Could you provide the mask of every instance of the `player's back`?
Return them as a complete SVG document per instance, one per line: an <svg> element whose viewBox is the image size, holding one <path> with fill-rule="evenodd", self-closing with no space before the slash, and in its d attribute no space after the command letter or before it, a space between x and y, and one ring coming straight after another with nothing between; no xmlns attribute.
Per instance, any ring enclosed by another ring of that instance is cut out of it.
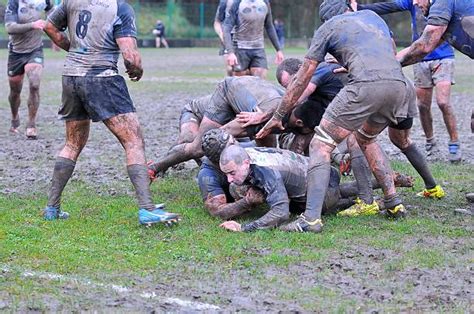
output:
<svg viewBox="0 0 474 314"><path fill-rule="evenodd" d="M50 18L51 22L60 28L68 27L70 43L70 49L67 58L63 75L78 76L84 76L88 75L99 76L118 75L117 62L120 51L115 38L122 37L136 37L136 30L133 11L129 5L122 0L92 0L88 1L76 0L65 0L59 7L60 12L54 12Z"/></svg>

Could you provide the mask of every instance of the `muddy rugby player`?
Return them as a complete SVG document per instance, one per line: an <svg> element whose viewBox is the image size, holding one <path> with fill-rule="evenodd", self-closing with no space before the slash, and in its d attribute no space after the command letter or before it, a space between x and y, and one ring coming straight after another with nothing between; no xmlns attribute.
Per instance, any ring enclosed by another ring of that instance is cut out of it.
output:
<svg viewBox="0 0 474 314"><path fill-rule="evenodd" d="M396 191L393 180L391 167L387 158L376 141L377 135L391 123L396 124L408 117L410 88L399 63L395 58L389 29L384 21L376 14L368 10L353 12L350 6L343 0L326 0L321 4L319 14L324 24L316 30L310 49L300 69L291 83L279 107L273 117L257 135L257 138L269 134L273 128L282 128L281 121L298 100L311 78L317 65L324 60L325 54L330 53L349 71L349 83L336 97L328 107L319 126L315 129L316 133L310 145L310 166L308 172L308 185L307 206L304 215L288 225L286 229L295 231L320 232L322 227L321 218L322 201L328 185L330 172L330 153L337 145L354 131L357 139L375 176L382 187L384 194L384 203L388 217L396 218L404 216L406 212L401 200Z"/></svg>
<svg viewBox="0 0 474 314"><path fill-rule="evenodd" d="M42 12L48 13L53 9L53 5L50 0L38 1L32 1L9 0L6 7L5 14L5 26L10 40L8 44L9 51L8 58L8 78L10 90L8 99L11 110L11 126L9 131L12 133L19 133L18 129L20 125L19 108L21 101L21 94L25 73L27 77L29 85L29 94L27 103L28 109L28 120L25 134L28 139L36 139L38 135L36 124L36 119L40 101L40 95L39 91L44 59L43 54L42 31L45 25L45 20L41 19Z"/></svg>
<svg viewBox="0 0 474 314"><path fill-rule="evenodd" d="M172 222L178 219L177 215L164 211L161 206L155 206L150 193L143 139L139 122L124 79L118 72L117 63L119 54L122 53L127 74L133 82L141 79L143 72L140 55L137 49L135 19L134 12L130 5L120 0L105 0L98 2L87 2L76 0L63 1L50 16L44 29L47 35L60 47L68 52L65 63L62 80L63 91L62 96L62 105L59 111L60 118L66 121L66 143L56 159L47 205L43 213L45 220L66 219L69 215L61 210L60 201L62 192L72 174L78 157L88 139L91 120L95 122L102 121L117 138L125 149L128 175L135 188L139 207L139 224L149 224L163 222ZM68 37L63 31L68 30Z"/></svg>
<svg viewBox="0 0 474 314"><path fill-rule="evenodd" d="M268 66L264 46L264 29L276 51L275 63L279 64L284 59L273 22L270 3L270 0L234 0L226 16L223 26L223 33L225 48L228 53L226 56L227 64L232 67L235 75L242 75L248 71L251 75L258 76L262 78L266 77Z"/></svg>
<svg viewBox="0 0 474 314"><path fill-rule="evenodd" d="M273 204L275 197L282 197L277 195L269 196L273 193L283 193L289 196L292 213L301 213L304 208L304 204L306 200L306 177L308 158L287 150L268 148L245 148L251 164L257 170L248 172L247 180L242 184L227 179L226 174L219 168L219 160L223 150L232 145L238 144L233 137L221 129L214 129L204 133L202 145L206 158L201 166L198 175L199 186L204 203L210 214L225 220L236 217L251 210L262 203ZM326 194L324 213L334 213L339 210L346 208L354 203L353 198L358 195L359 191L357 183L351 182L339 185L339 177L337 171L331 174L330 188ZM399 186L413 186L412 178L399 174L395 174L396 181ZM272 219L264 220L256 224L263 229L275 226ZM237 154L235 159L232 159L236 167L244 167L241 156ZM301 190L296 194L297 186ZM277 216L269 215L278 220Z"/></svg>
<svg viewBox="0 0 474 314"><path fill-rule="evenodd" d="M441 186L437 184L429 168L425 157L410 138L410 131L413 124L413 118L417 112L415 105L415 95L414 88L410 85L408 89L410 93L406 100L409 104L407 117L397 124L389 123L389 137L392 143L399 148L423 179L426 188L417 195L421 196L441 199L445 194ZM355 177L359 185L359 198L354 206L338 214L352 216L374 214L379 212L378 203L374 201L371 184L370 174L366 171L366 161L356 140L352 133L346 140L339 144L333 152L337 150L350 153ZM324 62L318 65L311 79L298 102L304 97L308 97L314 100L317 107L312 110L321 109L323 113L328 105L348 82L346 75L342 73L333 73L340 65L334 63L328 64ZM307 133L313 130L320 122L322 113L314 115L306 102L303 106L298 105L288 113L283 121L289 121L285 128L297 133ZM301 60L291 58L283 61L277 69L277 78L281 85L287 87L301 66ZM340 148L343 144L348 148Z"/></svg>
<svg viewBox="0 0 474 314"><path fill-rule="evenodd" d="M459 162L462 158L454 111L450 102L451 86L455 83L454 78L454 53L453 48L444 40L435 50L425 56L421 62L414 64L413 68L416 91L421 124L426 138L425 148L428 154L432 153L437 143L434 135L431 110L433 90L435 90L436 102L442 113L444 122L450 138L448 145L448 154L450 162ZM411 15L412 38L414 42L420 37L426 25L427 21L421 8L424 4L429 2L429 0L397 0L393 1L368 4L357 4L357 10L369 9L380 15L404 11L409 11Z"/></svg>
<svg viewBox="0 0 474 314"><path fill-rule="evenodd" d="M170 149L166 156L160 159L149 167L152 176L165 171L170 167L179 163L192 159L202 158L203 154L201 146L201 139L203 134L208 130L222 127L231 134L236 137L254 136L256 132L256 127L245 127L235 119L236 115L241 112L258 112L259 116L266 117L271 116L280 101L283 94L282 90L273 84L258 77L248 76L241 77L228 77L218 84L216 89L212 95L199 127L199 132L191 143L185 143L179 144ZM272 134L265 139L259 141L258 145L263 146L274 145Z"/></svg>

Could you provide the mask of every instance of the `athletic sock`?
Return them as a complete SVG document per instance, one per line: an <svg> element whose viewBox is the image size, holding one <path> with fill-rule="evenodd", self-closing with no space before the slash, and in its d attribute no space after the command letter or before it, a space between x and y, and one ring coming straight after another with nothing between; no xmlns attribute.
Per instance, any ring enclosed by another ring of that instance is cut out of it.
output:
<svg viewBox="0 0 474 314"><path fill-rule="evenodd" d="M433 177L426 161L425 157L418 149L414 143L403 150L402 151L405 155L409 161L422 178L427 189L435 188L436 183Z"/></svg>
<svg viewBox="0 0 474 314"><path fill-rule="evenodd" d="M355 149L357 150L351 151L351 161L352 171L357 184L358 191L357 196L367 204L373 204L373 196L372 175L367 161L365 157L360 149Z"/></svg>
<svg viewBox="0 0 474 314"><path fill-rule="evenodd" d="M304 215L308 220L313 221L316 219L321 219L321 214L326 192L327 191L330 177L330 169L331 169L329 161L323 161L310 168L309 168L307 176L308 183L307 188L307 201L306 210Z"/></svg>
<svg viewBox="0 0 474 314"><path fill-rule="evenodd" d="M140 209L154 210L155 206L152 200L150 189L150 180L148 174L146 165L133 164L127 166L127 170L129 177L131 181L134 186L138 203Z"/></svg>
<svg viewBox="0 0 474 314"><path fill-rule="evenodd" d="M71 176L74 170L76 162L70 159L65 158L61 157L57 157L54 168L52 182L48 197L48 207L60 208L60 201L63 190Z"/></svg>

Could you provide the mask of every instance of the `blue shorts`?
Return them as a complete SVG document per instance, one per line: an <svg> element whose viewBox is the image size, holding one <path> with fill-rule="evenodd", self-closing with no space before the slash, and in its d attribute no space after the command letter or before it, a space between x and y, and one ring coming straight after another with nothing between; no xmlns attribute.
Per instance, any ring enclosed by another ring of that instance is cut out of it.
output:
<svg viewBox="0 0 474 314"><path fill-rule="evenodd" d="M225 175L220 169L212 164L209 160L205 159L200 168L198 175L198 181L199 187L201 194L203 200L214 197L218 195L225 195L228 201L232 200L229 191L229 184Z"/></svg>
<svg viewBox="0 0 474 314"><path fill-rule="evenodd" d="M62 76L62 105L58 113L62 120L91 120L95 122L102 121L109 119L120 114L132 113L136 111L128 91L127 86L123 77L119 75L106 77L88 76Z"/></svg>

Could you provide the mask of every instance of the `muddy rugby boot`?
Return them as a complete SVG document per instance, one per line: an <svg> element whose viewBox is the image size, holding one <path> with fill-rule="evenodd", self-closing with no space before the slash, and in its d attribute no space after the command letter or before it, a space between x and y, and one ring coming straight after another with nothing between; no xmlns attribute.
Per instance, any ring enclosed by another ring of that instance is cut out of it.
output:
<svg viewBox="0 0 474 314"><path fill-rule="evenodd" d="M452 163L457 163L461 162L462 156L459 142L451 142L448 144L449 156L449 161Z"/></svg>
<svg viewBox="0 0 474 314"><path fill-rule="evenodd" d="M340 216L353 217L365 215L365 216L374 215L378 214L380 210L378 203L375 200L370 204L365 203L364 201L359 198L357 198L354 205L353 205L347 209L337 213L337 216Z"/></svg>
<svg viewBox="0 0 474 314"><path fill-rule="evenodd" d="M47 206L43 211L43 218L46 220L50 221L58 219L67 219L69 218L69 214L66 212L61 211L60 208L58 208Z"/></svg>
<svg viewBox="0 0 474 314"><path fill-rule="evenodd" d="M422 197L429 198L440 199L444 197L445 196L445 192L444 191L440 185L436 185L434 188L430 189L425 189L417 194L417 196Z"/></svg>
<svg viewBox="0 0 474 314"><path fill-rule="evenodd" d="M317 219L313 221L308 221L304 215L305 214L302 214L294 221L285 225L280 227L279 229L283 231L290 232L309 232L318 233L322 232L322 228L323 226L322 221L321 219Z"/></svg>
<svg viewBox="0 0 474 314"><path fill-rule="evenodd" d="M156 223L164 223L169 226L173 224L178 222L180 219L179 215L172 213L167 212L163 210L164 208L164 204L157 204L155 210L151 211L144 209L139 209L139 215L138 213L139 220L139 224L149 226Z"/></svg>
<svg viewBox="0 0 474 314"><path fill-rule="evenodd" d="M395 219L402 218L406 217L406 210L403 204L399 204L392 208L389 208L385 210L380 212L382 214L387 218L391 219Z"/></svg>
<svg viewBox="0 0 474 314"><path fill-rule="evenodd" d="M38 133L36 127L28 127L26 130L25 134L27 138L27 139L32 140L36 140L38 136Z"/></svg>
<svg viewBox="0 0 474 314"><path fill-rule="evenodd" d="M13 120L12 118L11 122L11 126L9 130L10 133L13 134L18 134L19 132L18 127L19 129L20 124L20 120L19 119Z"/></svg>

